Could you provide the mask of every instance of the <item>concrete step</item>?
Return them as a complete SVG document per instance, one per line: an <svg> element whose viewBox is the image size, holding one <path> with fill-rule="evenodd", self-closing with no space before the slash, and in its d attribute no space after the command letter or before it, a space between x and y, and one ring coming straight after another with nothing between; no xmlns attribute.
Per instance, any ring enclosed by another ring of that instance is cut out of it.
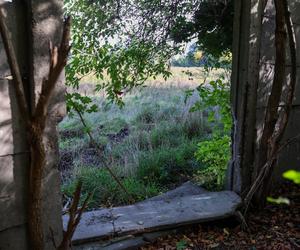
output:
<svg viewBox="0 0 300 250"><path fill-rule="evenodd" d="M241 200L238 195L231 191L213 192L208 192L201 188L191 183L187 183L179 188L157 197L132 205L120 207L116 207L109 209L101 209L84 213L73 237L73 243L78 244L100 240L109 239L126 235L135 235L147 232L152 232L175 228L184 225L217 220L232 216L237 208L241 204ZM64 228L67 224L68 216L63 216Z"/></svg>

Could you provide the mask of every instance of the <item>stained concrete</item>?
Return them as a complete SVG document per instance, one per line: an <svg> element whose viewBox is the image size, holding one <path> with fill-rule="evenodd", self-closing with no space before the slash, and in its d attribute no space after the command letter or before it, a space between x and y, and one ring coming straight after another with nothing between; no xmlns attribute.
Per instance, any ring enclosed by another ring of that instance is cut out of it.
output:
<svg viewBox="0 0 300 250"><path fill-rule="evenodd" d="M176 196L170 199L157 199L149 200L133 205L108 209L103 209L84 213L80 223L77 228L73 237L73 243L75 244L129 234L139 234L144 232L148 232L178 227L184 225L216 220L232 216L241 203L240 197L234 193L229 191L221 192L208 192L203 194L183 196ZM68 216L64 216L64 227L66 228Z"/></svg>
<svg viewBox="0 0 300 250"><path fill-rule="evenodd" d="M19 250L28 249L27 232L26 227L27 219L27 202L28 170L30 165L29 148L26 142L26 132L23 125L22 116L19 112L14 93L13 81L5 79L10 73L2 40L0 39L0 166L0 250ZM43 78L47 77L49 68L49 40L56 46L60 42L62 30L62 0L2 1L0 3L6 12L5 21L11 33L13 42L24 83L24 87L28 100L29 105L33 112L35 103L38 99ZM61 213L62 209L60 187L60 174L57 167L58 163L58 138L56 128L57 122L61 120L66 112L64 101L64 74L62 74L54 93L48 113L49 117L47 122L44 140L46 148L46 164L42 184L42 196L45 249L54 249L53 239L58 244L62 237L62 228Z"/></svg>
<svg viewBox="0 0 300 250"><path fill-rule="evenodd" d="M172 200L173 199L182 197L186 196L204 194L209 192L205 189L195 184L190 181L183 183L182 185L174 189L162 194L148 199L144 201L142 201L136 204L142 204L146 202L146 203L150 201L163 201L168 202Z"/></svg>
<svg viewBox="0 0 300 250"><path fill-rule="evenodd" d="M141 247L149 244L155 242L156 239L165 236L172 234L176 234L179 230L175 229L173 230L167 230L149 233L144 233L138 236L130 235L113 239L106 241L97 241L89 243L78 245L73 246L73 250L99 250L97 249L106 250L137 250Z"/></svg>
<svg viewBox="0 0 300 250"><path fill-rule="evenodd" d="M264 116L270 91L274 76L275 54L275 9L273 0L255 0L245 1L235 0L235 17L233 53L232 84L231 100L234 120L233 147L233 154L232 159L229 165L227 176L227 188L235 191L240 194L246 194L249 189L252 182L253 174L257 170L255 165L258 161L258 154L259 142L263 128ZM296 140L281 152L273 175L274 185L283 181L282 172L288 169L300 169L300 160L298 156L300 153L300 140ZM298 49L297 56L298 77L296 87L292 113L283 141L297 136L299 132L300 120L296 114L299 114L300 96L300 50ZM298 46L300 45L300 17L299 13L300 7L300 0L288 0L289 4L297 42ZM291 65L288 45L287 48L286 79L290 78Z"/></svg>

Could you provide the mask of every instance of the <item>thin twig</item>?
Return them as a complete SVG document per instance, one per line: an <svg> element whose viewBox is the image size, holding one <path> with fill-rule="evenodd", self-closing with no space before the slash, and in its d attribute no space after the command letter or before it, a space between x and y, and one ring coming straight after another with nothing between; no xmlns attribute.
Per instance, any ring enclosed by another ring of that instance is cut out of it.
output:
<svg viewBox="0 0 300 250"><path fill-rule="evenodd" d="M79 206L82 187L82 182L78 182L76 189L73 195L73 200L69 209L69 218L67 227L67 231L65 232L64 233L63 239L60 245L57 249L60 250L65 250L70 249L72 238L77 227L81 219L81 217L83 213L86 209L89 201L92 195L90 192L84 201L83 204L80 208Z"/></svg>
<svg viewBox="0 0 300 250"><path fill-rule="evenodd" d="M78 115L90 139L90 141L95 149L96 149L98 154L101 155L102 155L102 151L89 130L89 129L79 109L75 106L74 107L74 108ZM129 202L134 203L134 199L132 196L121 182L114 172L112 170L107 164L104 158L103 161L104 166L112 177L123 191L125 192L129 200Z"/></svg>
<svg viewBox="0 0 300 250"><path fill-rule="evenodd" d="M34 115L35 119L39 119L41 124L45 127L45 121L46 119L49 102L59 77L65 66L67 62L67 58L71 47L69 44L70 39L71 19L70 17L67 17L64 23L63 35L62 38L59 49L56 47L53 48L50 42L50 63L48 79L43 80L41 93L36 107Z"/></svg>

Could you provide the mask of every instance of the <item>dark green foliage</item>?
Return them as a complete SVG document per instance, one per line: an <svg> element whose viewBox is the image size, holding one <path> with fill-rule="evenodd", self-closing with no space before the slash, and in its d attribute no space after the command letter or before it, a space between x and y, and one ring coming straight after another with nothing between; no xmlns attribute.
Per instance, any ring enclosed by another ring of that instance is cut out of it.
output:
<svg viewBox="0 0 300 250"><path fill-rule="evenodd" d="M143 85L146 79L160 75L166 78L170 76L167 65L168 60L182 49L182 43L188 41L193 37L198 36L198 46L201 50L218 57L224 52L231 49L232 35L233 5L232 0L211 1L207 0L182 0L178 1L168 0L163 2L154 0L119 1L111 0L98 1L82 0L65 0L65 14L72 16L72 49L68 64L66 68L67 84L77 89L82 76L94 74L98 80L95 90L105 90L108 100L123 105L122 96L136 86ZM81 112L91 112L96 110L96 106L92 105L91 100L84 96L69 94L67 98L68 109L80 107ZM190 53L188 57L194 66L202 65L192 59Z"/></svg>
<svg viewBox="0 0 300 250"><path fill-rule="evenodd" d="M171 37L177 42L189 41L191 37L198 36L198 45L201 50L216 57L220 57L224 51L231 50L232 44L233 18L233 0L226 0L215 1L205 0L203 1L196 1L192 20L188 20L188 18L184 16L178 17L172 30L171 31Z"/></svg>
<svg viewBox="0 0 300 250"><path fill-rule="evenodd" d="M77 171L75 178L69 183L63 186L63 191L67 196L71 197L76 187L77 180L81 180L83 184L82 189L82 200L89 194L87 193L92 193L92 196L89 202L89 207L94 208L102 206L119 205L123 205L128 203L128 198L126 194L120 188L116 182L111 177L107 170L99 168L87 167L79 167ZM122 183L135 200L139 201L159 194L160 190L157 185L149 183L147 184L131 177L127 177L122 179Z"/></svg>
<svg viewBox="0 0 300 250"><path fill-rule="evenodd" d="M195 155L198 161L204 165L205 167L199 170L195 177L196 181L200 184L204 186L209 189L216 189L218 190L223 188L223 185L228 162L229 162L231 154L231 137L224 135L226 136L215 136L209 140L203 141L198 144L198 148Z"/></svg>
<svg viewBox="0 0 300 250"><path fill-rule="evenodd" d="M232 125L232 121L230 101L230 87L229 83L220 78L215 81L210 81L208 85L201 86L201 84L197 89L197 90L201 99L192 107L191 111L197 111L199 108L203 110L210 109L209 114L209 122L213 122L217 120L216 116L219 115L220 117L219 119L222 125L223 125L224 131L229 131ZM218 107L218 109L213 109L214 107Z"/></svg>
<svg viewBox="0 0 300 250"><path fill-rule="evenodd" d="M95 90L105 90L108 100L117 102L119 105L123 105L122 98L123 94L131 89L135 86L142 85L150 76L162 75L166 78L170 75L165 64L173 50L170 46L164 44L163 49L158 43L144 39L138 33L139 30L135 30L136 25L135 20L131 18L137 14L142 5L138 4L134 5L126 1L122 2L109 0L101 1L75 0L67 0L65 3L65 14L72 16L72 48L70 57L66 71L67 84L78 90L81 77L90 74L94 74L98 80ZM74 100L67 102L70 109L76 101L78 107L83 99L79 98L74 99L71 94L66 97Z"/></svg>
<svg viewBox="0 0 300 250"><path fill-rule="evenodd" d="M98 108L97 105L93 104L93 102L92 98L80 94L75 92L76 93L67 93L66 96L66 102L67 108L69 115L74 115L72 110L74 109L77 113L78 112L84 113L84 112L88 113L97 112Z"/></svg>
<svg viewBox="0 0 300 250"><path fill-rule="evenodd" d="M198 144L198 148L195 155L198 161L206 167L199 170L195 176L195 179L202 185L209 189L219 190L223 188L223 184L228 162L230 160L231 152L231 139L229 135L232 127L232 118L230 102L230 84L223 76L218 79L201 85L196 90L198 93L200 98L190 110L192 112L207 111L208 115L208 121L212 129L212 136L206 140L202 141ZM226 61L212 58L213 60L208 64L207 71L208 75L212 68L218 67L223 64L226 70L228 67ZM193 95L194 90L190 90L185 93L187 98Z"/></svg>
<svg viewBox="0 0 300 250"><path fill-rule="evenodd" d="M204 66L207 60L206 60L205 56L198 58L195 57L195 53L197 52L198 47L196 43L195 43L189 47L189 50L187 54L183 56L181 56L177 59L172 59L171 62L172 66L179 67L197 67Z"/></svg>
<svg viewBox="0 0 300 250"><path fill-rule="evenodd" d="M178 146L183 142L184 138L182 126L181 124L176 124L168 122L162 122L150 132L150 138L151 146L154 148L158 148L162 146Z"/></svg>
<svg viewBox="0 0 300 250"><path fill-rule="evenodd" d="M194 142L189 142L175 148L167 147L165 146L154 150L149 152L145 152L140 156L139 163L139 167L137 171L137 175L139 179L144 180L145 183L156 183L157 185L166 186L174 184L172 183L180 182L180 180L186 180L187 176L192 174L193 172L199 165L196 163L194 155L198 145Z"/></svg>

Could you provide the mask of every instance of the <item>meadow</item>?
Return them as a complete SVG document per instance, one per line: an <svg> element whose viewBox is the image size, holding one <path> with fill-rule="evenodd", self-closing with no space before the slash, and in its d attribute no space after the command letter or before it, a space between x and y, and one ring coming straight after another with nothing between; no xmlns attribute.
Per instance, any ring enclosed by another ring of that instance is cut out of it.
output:
<svg viewBox="0 0 300 250"><path fill-rule="evenodd" d="M122 205L130 203L129 198L120 188L103 166L107 165L114 171L135 201L139 201L156 195L173 188L188 180L197 181L197 172L206 167L204 163L196 159L195 154L199 142L209 139L212 133L212 126L208 119L208 112L204 110L190 111L195 102L199 100L199 95L195 91L190 97L186 99L186 91L196 89L200 84L220 77L225 72L221 70L214 70L208 77L204 69L200 68L183 68L175 67L171 68L172 76L166 80L160 78L148 80L144 86L136 88L125 94L123 98L125 104L123 108L108 102L103 92L94 92L94 86L97 81L93 76L84 77L81 81L79 92L93 97L94 102L98 107L98 112L84 114L84 118L89 127L92 135L104 153L100 155L90 142L84 127L76 113L72 116L67 116L59 125L60 140L59 144L60 150L60 167L62 175L62 189L66 201L71 196L79 179L83 182L83 197L92 191L93 195L88 208Z"/></svg>

